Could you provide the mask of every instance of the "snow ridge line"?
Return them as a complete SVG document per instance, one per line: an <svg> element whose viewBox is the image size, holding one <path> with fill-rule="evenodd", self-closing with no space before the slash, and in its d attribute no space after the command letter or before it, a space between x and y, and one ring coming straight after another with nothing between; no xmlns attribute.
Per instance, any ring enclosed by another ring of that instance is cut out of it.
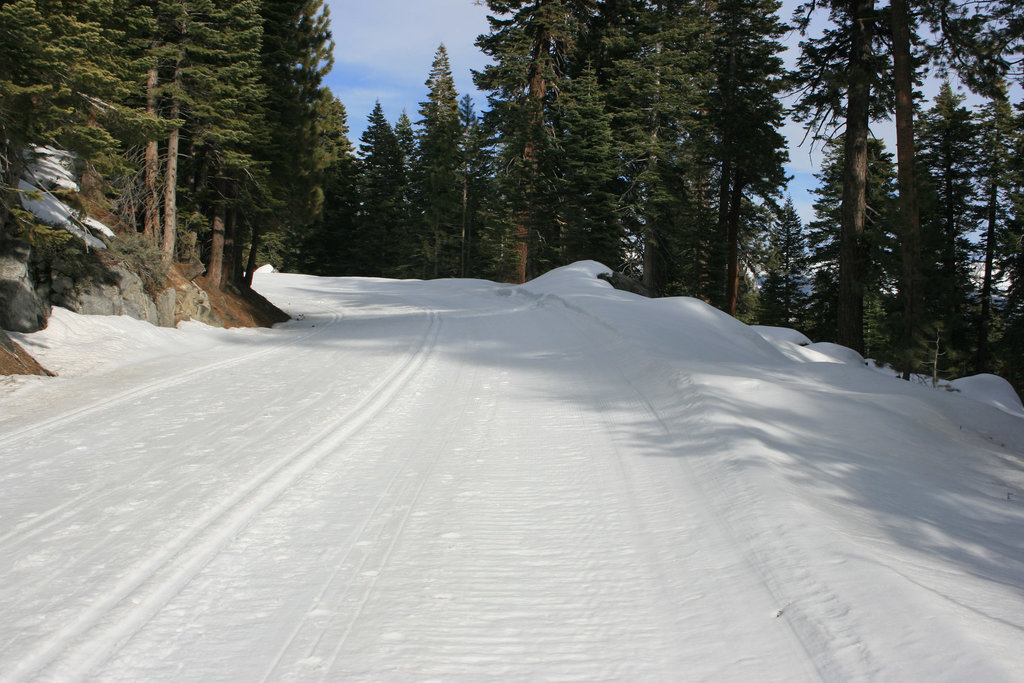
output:
<svg viewBox="0 0 1024 683"><path fill-rule="evenodd" d="M103 398L93 403L0 436L0 448L30 436L47 432L55 427L109 408L125 401L145 396L160 390L182 384L198 376L217 370L240 364L288 346L296 345L331 328L343 320L344 314L339 311L329 311L330 319L321 326L314 326L310 332L294 338L289 338L281 342L244 355L215 362L195 368Z"/></svg>
<svg viewBox="0 0 1024 683"><path fill-rule="evenodd" d="M425 362L436 344L441 324L440 314L430 311L428 327L417 348L391 371L359 404L294 449L285 457L255 477L202 517L195 525L126 576L109 593L31 652L9 672L0 675L7 682L39 677L54 680L79 680L105 661L138 632L171 600L258 515L325 458L333 453L390 403Z"/></svg>

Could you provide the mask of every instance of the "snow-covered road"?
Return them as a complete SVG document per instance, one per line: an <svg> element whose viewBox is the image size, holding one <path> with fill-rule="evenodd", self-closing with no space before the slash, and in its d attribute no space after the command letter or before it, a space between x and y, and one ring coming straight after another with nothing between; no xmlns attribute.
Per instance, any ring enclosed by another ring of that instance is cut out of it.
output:
<svg viewBox="0 0 1024 683"><path fill-rule="evenodd" d="M261 274L257 288L298 319L274 330L162 330L73 377L25 382L0 397L0 680L350 681L497 680L1024 680L1024 420L969 400L905 385L862 368L791 360L748 328L692 300L646 301L611 290L583 263L520 288L475 281L403 282ZM60 366L64 350L50 336L20 338L38 355ZM89 324L65 314L66 325Z"/></svg>

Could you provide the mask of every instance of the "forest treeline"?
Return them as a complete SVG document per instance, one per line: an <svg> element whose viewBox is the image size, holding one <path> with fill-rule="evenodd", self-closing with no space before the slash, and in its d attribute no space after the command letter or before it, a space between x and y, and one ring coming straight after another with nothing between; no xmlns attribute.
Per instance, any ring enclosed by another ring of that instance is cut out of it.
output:
<svg viewBox="0 0 1024 683"><path fill-rule="evenodd" d="M594 259L636 278L657 295L693 295L749 322L796 327L818 341L836 341L910 373L955 375L994 371L1024 386L1024 109L1010 97L1020 86L1024 17L1015 0L889 0L810 0L785 23L774 0L487 0L490 28L476 43L491 60L473 79L489 97L483 110L457 91L443 44L426 71L424 102L391 121L378 103L358 141L349 140L346 109L324 85L334 41L359 27L332 27L323 0L67 0L0 1L0 226L40 244L56 238L20 207L18 180L33 149L46 144L75 152L84 178L76 208L115 215L119 231L166 262L203 263L208 281L245 289L260 262L314 274L402 277L474 277L519 282L580 259ZM804 226L785 194L787 150L781 127L791 115L824 150L813 222ZM928 71L969 87L974 105L948 83L928 102L917 89ZM790 29L803 34L797 68L785 69L780 41ZM872 136L872 123L896 120L896 150Z"/></svg>

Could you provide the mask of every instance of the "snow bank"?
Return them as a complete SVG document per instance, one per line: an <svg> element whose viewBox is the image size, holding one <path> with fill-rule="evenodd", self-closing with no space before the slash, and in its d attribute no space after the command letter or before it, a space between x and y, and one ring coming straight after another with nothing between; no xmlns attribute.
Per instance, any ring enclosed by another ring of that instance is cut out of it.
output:
<svg viewBox="0 0 1024 683"><path fill-rule="evenodd" d="M811 340L802 333L791 328L769 326L753 325L752 328L768 341L778 344L783 342L800 346L808 346L812 344Z"/></svg>
<svg viewBox="0 0 1024 683"><path fill-rule="evenodd" d="M1024 417L1024 405L1012 386L1004 378L991 374L980 374L953 380L949 384L952 388L969 398L998 408L1008 413Z"/></svg>
<svg viewBox="0 0 1024 683"><path fill-rule="evenodd" d="M556 302L599 320L616 331L631 343L650 352L681 354L692 360L716 361L773 365L784 360L784 356L749 326L699 300L688 297L671 297L651 299L615 289L597 275L611 270L595 261L584 261L551 271L521 286L521 290L537 297L542 301Z"/></svg>
<svg viewBox="0 0 1024 683"><path fill-rule="evenodd" d="M60 307L54 307L47 326L44 330L32 334L8 333L11 337L46 368L63 377L74 377L142 362L151 358L178 354L200 348L210 343L220 330L193 322L182 323L179 329L162 328L125 316L84 316Z"/></svg>

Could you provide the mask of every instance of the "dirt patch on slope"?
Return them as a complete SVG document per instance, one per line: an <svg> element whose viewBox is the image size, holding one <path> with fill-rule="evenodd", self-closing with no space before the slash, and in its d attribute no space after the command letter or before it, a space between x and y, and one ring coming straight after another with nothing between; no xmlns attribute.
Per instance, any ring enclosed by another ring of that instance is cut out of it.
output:
<svg viewBox="0 0 1024 683"><path fill-rule="evenodd" d="M214 312L224 323L225 327L270 327L277 323L288 321L290 317L261 295L252 290L221 289L210 285L203 275L193 280L207 292Z"/></svg>
<svg viewBox="0 0 1024 683"><path fill-rule="evenodd" d="M53 376L53 374L44 368L0 329L0 375L34 375Z"/></svg>

